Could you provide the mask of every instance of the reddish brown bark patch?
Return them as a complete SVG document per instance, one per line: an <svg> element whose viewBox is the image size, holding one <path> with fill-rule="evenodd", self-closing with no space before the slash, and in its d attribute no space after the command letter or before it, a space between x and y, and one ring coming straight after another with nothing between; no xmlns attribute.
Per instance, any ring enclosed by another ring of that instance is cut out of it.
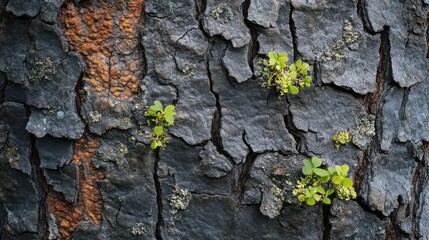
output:
<svg viewBox="0 0 429 240"><path fill-rule="evenodd" d="M74 51L82 54L88 68L83 77L83 81L94 91L104 96L113 97L117 99L131 101L132 97L138 90L139 82L142 77L143 72L143 59L141 51L139 47L141 20L143 9L143 0L131 0L123 1L119 0L117 4L108 2L87 1L77 5L70 0L65 2L60 14L60 20L62 24L64 33Z"/></svg>
<svg viewBox="0 0 429 240"><path fill-rule="evenodd" d="M97 185L97 182L105 178L104 173L100 170L95 168L92 163L92 159L96 151L100 145L98 141L87 137L83 137L76 142L75 146L75 150L72 161L79 166L78 193L77 200L75 204L66 201L63 196L52 189L48 192L47 199L47 206L49 214L54 216L59 232L63 239L72 239L72 234L77 228L80 222L85 221L90 221L99 226L101 223L101 210L102 204L100 191Z"/></svg>

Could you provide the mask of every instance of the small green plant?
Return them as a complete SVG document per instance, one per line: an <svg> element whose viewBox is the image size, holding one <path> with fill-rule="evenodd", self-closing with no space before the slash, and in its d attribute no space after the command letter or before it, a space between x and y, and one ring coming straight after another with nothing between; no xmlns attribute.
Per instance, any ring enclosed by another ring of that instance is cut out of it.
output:
<svg viewBox="0 0 429 240"><path fill-rule="evenodd" d="M155 126L151 135L151 148L154 149L161 148L165 148L167 143L169 142L169 138L165 134L165 129L170 126L174 125L174 118L176 114L174 105L167 105L164 109L160 101L156 100L153 105L149 107L147 111L146 110L145 115L153 118L148 122L149 126L152 121L155 125Z"/></svg>
<svg viewBox="0 0 429 240"><path fill-rule="evenodd" d="M351 134L349 130L344 131L338 132L337 133L333 135L333 140L337 149L342 145L344 145L350 142L351 140Z"/></svg>
<svg viewBox="0 0 429 240"><path fill-rule="evenodd" d="M279 91L281 96L285 94L290 94L294 95L299 93L299 90L305 87L310 87L312 82L312 78L308 74L309 64L304 62L300 59L299 59L294 63L288 66L287 64L288 60L288 55L284 52L279 53L273 52L268 52L268 57L270 58L262 60L262 66L261 70L262 76L266 81L261 85L268 88L275 87Z"/></svg>
<svg viewBox="0 0 429 240"><path fill-rule="evenodd" d="M331 204L331 196L335 193L340 199L347 200L356 198L356 193L353 187L353 181L348 176L349 166L345 164L340 166L330 167L326 170L322 168L322 159L313 156L312 158L303 160L303 164L302 173L306 176L300 178L293 190L292 194L297 197L299 203L301 204L305 202L307 205L311 206L318 202L322 202L327 205Z"/></svg>

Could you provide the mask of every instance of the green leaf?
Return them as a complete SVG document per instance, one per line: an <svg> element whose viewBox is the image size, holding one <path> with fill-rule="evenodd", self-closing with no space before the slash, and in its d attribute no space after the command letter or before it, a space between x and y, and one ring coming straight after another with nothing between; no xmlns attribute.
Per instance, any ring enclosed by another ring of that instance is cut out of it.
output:
<svg viewBox="0 0 429 240"><path fill-rule="evenodd" d="M302 64L302 60L300 59L298 59L295 64L298 68L301 68Z"/></svg>
<svg viewBox="0 0 429 240"><path fill-rule="evenodd" d="M313 168L313 172L317 175L321 177L329 176L329 172L326 170L319 168Z"/></svg>
<svg viewBox="0 0 429 240"><path fill-rule="evenodd" d="M308 166L312 168L313 166L313 165L310 159L307 159L303 160L303 162L304 166Z"/></svg>
<svg viewBox="0 0 429 240"><path fill-rule="evenodd" d="M341 183L341 185L345 186L343 187L351 188L353 185L353 181L349 178L344 178Z"/></svg>
<svg viewBox="0 0 429 240"><path fill-rule="evenodd" d="M295 64L291 64L289 67L289 70L297 72L296 71L297 69Z"/></svg>
<svg viewBox="0 0 429 240"><path fill-rule="evenodd" d="M312 175L313 173L313 168L310 166L304 166L302 169L302 173L305 175Z"/></svg>
<svg viewBox="0 0 429 240"><path fill-rule="evenodd" d="M297 72L295 70L291 70L289 74L289 77L292 79L296 79L297 76Z"/></svg>
<svg viewBox="0 0 429 240"><path fill-rule="evenodd" d="M165 121L171 125L174 123L174 117L176 114L175 110L174 112L175 107L173 105L170 105L166 106L166 107L164 111L164 115Z"/></svg>
<svg viewBox="0 0 429 240"><path fill-rule="evenodd" d="M326 198L323 198L323 203L327 204L328 205L332 204L331 203L331 201L328 197L324 197Z"/></svg>
<svg viewBox="0 0 429 240"><path fill-rule="evenodd" d="M330 180L330 176L324 176L326 177L321 177L319 180L321 181L319 182L326 183Z"/></svg>
<svg viewBox="0 0 429 240"><path fill-rule="evenodd" d="M300 202L304 202L307 198L305 195L301 194L298 196L298 201Z"/></svg>
<svg viewBox="0 0 429 240"><path fill-rule="evenodd" d="M157 115L157 112L153 110L150 108L149 108L147 112L149 116L154 117L158 116Z"/></svg>
<svg viewBox="0 0 429 240"><path fill-rule="evenodd" d="M304 80L305 83L311 83L312 79L311 76L306 76Z"/></svg>
<svg viewBox="0 0 429 240"><path fill-rule="evenodd" d="M313 156L311 159L311 162L314 168L315 166L316 168L320 166L321 166L322 162L322 161L323 160L318 157Z"/></svg>
<svg viewBox="0 0 429 240"><path fill-rule="evenodd" d="M278 57L278 62L285 63L288 61L288 57L286 53L284 52L283 52L279 54Z"/></svg>
<svg viewBox="0 0 429 240"><path fill-rule="evenodd" d="M341 175L342 170L341 166L336 165L335 168L336 171L338 175Z"/></svg>
<svg viewBox="0 0 429 240"><path fill-rule="evenodd" d="M341 138L339 138L339 142L342 144L346 144L347 143L347 139Z"/></svg>
<svg viewBox="0 0 429 240"><path fill-rule="evenodd" d="M303 63L303 66L302 64L301 69L308 69L309 65L308 63Z"/></svg>
<svg viewBox="0 0 429 240"><path fill-rule="evenodd" d="M326 192L325 196L329 196L333 194L335 191L335 190L331 188L332 189L328 189Z"/></svg>
<svg viewBox="0 0 429 240"><path fill-rule="evenodd" d="M319 192L321 194L325 194L325 190L322 186L318 186L317 188L317 192Z"/></svg>
<svg viewBox="0 0 429 240"><path fill-rule="evenodd" d="M306 188L305 193L305 194L307 198L312 197L312 195L309 188Z"/></svg>
<svg viewBox="0 0 429 240"><path fill-rule="evenodd" d="M164 132L163 127L161 126L155 126L154 129L154 134L157 136L161 136Z"/></svg>
<svg viewBox="0 0 429 240"><path fill-rule="evenodd" d="M344 178L345 177L339 176L335 176L333 177L332 178L332 182L335 184L340 185L342 182Z"/></svg>
<svg viewBox="0 0 429 240"><path fill-rule="evenodd" d="M341 170L343 171L341 171L343 176L347 176L347 174L349 170L349 166L346 164L345 164L341 166Z"/></svg>
<svg viewBox="0 0 429 240"><path fill-rule="evenodd" d="M298 94L299 90L299 88L295 86L289 86L288 91L289 89L289 93L294 95Z"/></svg>
<svg viewBox="0 0 429 240"><path fill-rule="evenodd" d="M331 174L329 175L333 175L336 171L334 167L328 167L328 172Z"/></svg>
<svg viewBox="0 0 429 240"><path fill-rule="evenodd" d="M307 198L306 203L307 205L312 206L316 203L315 199L311 197L309 198Z"/></svg>
<svg viewBox="0 0 429 240"><path fill-rule="evenodd" d="M314 200L318 202L319 201L321 200L321 196L317 194L313 195Z"/></svg>
<svg viewBox="0 0 429 240"><path fill-rule="evenodd" d="M156 100L155 102L154 100L154 105L150 106L150 110L155 111L155 112L162 111L162 105L160 101Z"/></svg>
<svg viewBox="0 0 429 240"><path fill-rule="evenodd" d="M301 75L307 75L307 69L301 69L300 72Z"/></svg>
<svg viewBox="0 0 429 240"><path fill-rule="evenodd" d="M156 140L152 141L151 145L151 149L153 149L153 150L157 148L158 147L156 141L154 141Z"/></svg>
<svg viewBox="0 0 429 240"><path fill-rule="evenodd" d="M268 53L269 59L269 65L271 65L271 66L276 64L277 62L278 56L276 52L270 52Z"/></svg>

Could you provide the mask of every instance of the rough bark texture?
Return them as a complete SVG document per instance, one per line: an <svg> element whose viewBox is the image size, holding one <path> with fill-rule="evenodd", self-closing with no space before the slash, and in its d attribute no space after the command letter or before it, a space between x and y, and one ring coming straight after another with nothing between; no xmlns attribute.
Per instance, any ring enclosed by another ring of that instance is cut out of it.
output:
<svg viewBox="0 0 429 240"><path fill-rule="evenodd" d="M429 239L429 120L428 1L332 0L182 0L0 0L0 239L321 239ZM347 202L335 199L330 206L299 206L290 191L300 174L301 160L314 155L320 156L329 164L349 164L359 198ZM261 87L262 79L258 77L259 61L270 51L286 51L291 59L301 58L311 64L314 85L295 96L280 97L275 91ZM155 100L175 105L177 114L174 126L169 128L170 142L165 150L151 151L147 137L150 132L144 110ZM338 131L360 128L365 121L375 121L375 136L360 135L354 143L336 150L331 136Z"/></svg>

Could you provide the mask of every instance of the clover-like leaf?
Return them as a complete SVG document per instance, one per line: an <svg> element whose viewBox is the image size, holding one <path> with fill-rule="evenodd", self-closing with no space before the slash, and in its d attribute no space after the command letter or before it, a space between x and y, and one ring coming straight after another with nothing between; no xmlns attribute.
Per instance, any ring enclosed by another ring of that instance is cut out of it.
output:
<svg viewBox="0 0 429 240"><path fill-rule="evenodd" d="M337 174L341 176L342 174L341 175L342 171L342 170L341 166L336 165L335 168Z"/></svg>
<svg viewBox="0 0 429 240"><path fill-rule="evenodd" d="M299 88L295 86L289 86L288 91L289 89L289 93L294 95L298 94L299 90Z"/></svg>
<svg viewBox="0 0 429 240"><path fill-rule="evenodd" d="M314 200L318 202L319 201L320 201L322 197L320 196L322 195L314 194L313 196Z"/></svg>
<svg viewBox="0 0 429 240"><path fill-rule="evenodd" d="M319 168L313 168L313 172L317 175L321 177L324 177L329 176L329 172L326 170Z"/></svg>
<svg viewBox="0 0 429 240"><path fill-rule="evenodd" d="M162 105L160 101L156 100L155 102L154 100L154 105L150 106L150 108L149 109L153 111L158 112L163 110L162 107Z"/></svg>
<svg viewBox="0 0 429 240"><path fill-rule="evenodd" d="M312 206L316 203L315 199L312 197L308 198L307 197L306 203L307 205Z"/></svg>
<svg viewBox="0 0 429 240"><path fill-rule="evenodd" d="M325 196L329 196L333 194L335 191L335 190L331 188L327 190Z"/></svg>
<svg viewBox="0 0 429 240"><path fill-rule="evenodd" d="M322 186L318 186L317 188L317 192L321 194L325 194L325 190Z"/></svg>
<svg viewBox="0 0 429 240"><path fill-rule="evenodd" d="M281 52L283 53L278 54L278 60L277 58L278 63L282 66L282 68L286 67L286 62L288 61L288 57L286 53L285 52Z"/></svg>
<svg viewBox="0 0 429 240"><path fill-rule="evenodd" d="M291 70L289 73L289 77L293 80L297 78L297 72L295 70Z"/></svg>
<svg viewBox="0 0 429 240"><path fill-rule="evenodd" d="M176 114L177 113L173 110L175 109L174 105L170 105L166 106L166 107L164 111L164 117L166 122L170 124L170 125L174 123L174 117Z"/></svg>
<svg viewBox="0 0 429 240"><path fill-rule="evenodd" d="M301 67L301 69L308 69L309 65L308 63L303 63Z"/></svg>
<svg viewBox="0 0 429 240"><path fill-rule="evenodd" d="M302 64L302 60L300 59L298 59L295 63L295 65L299 68L301 68Z"/></svg>
<svg viewBox="0 0 429 240"><path fill-rule="evenodd" d="M300 202L304 202L307 198L305 195L301 194L298 196L298 201Z"/></svg>
<svg viewBox="0 0 429 240"><path fill-rule="evenodd" d="M276 64L277 63L278 55L277 53L272 51L273 52L269 52L268 54L269 58L269 65L271 65L271 66Z"/></svg>
<svg viewBox="0 0 429 240"><path fill-rule="evenodd" d="M332 178L332 182L335 184L340 185L342 182L344 178L345 177L339 176L333 176Z"/></svg>
<svg viewBox="0 0 429 240"><path fill-rule="evenodd" d="M349 178L344 178L341 183L341 185L342 185L347 188L351 188L353 185L353 181Z"/></svg>
<svg viewBox="0 0 429 240"><path fill-rule="evenodd" d="M312 175L313 173L313 167L311 166L304 166L302 169L302 173L305 175Z"/></svg>
<svg viewBox="0 0 429 240"><path fill-rule="evenodd" d="M155 126L154 129L154 131L153 131L156 136L160 136L163 135L164 131L162 126Z"/></svg>
<svg viewBox="0 0 429 240"><path fill-rule="evenodd" d="M303 165L306 166L311 167L312 169L313 165L313 164L310 159L306 159L304 160L303 161Z"/></svg>
<svg viewBox="0 0 429 240"><path fill-rule="evenodd" d="M313 156L311 159L311 164L312 162L313 167L317 168L317 167L321 166L322 162L322 159L321 159L317 157Z"/></svg>
<svg viewBox="0 0 429 240"><path fill-rule="evenodd" d="M329 174L328 176L321 177L319 180L321 183L325 183L329 182L330 178Z"/></svg>
<svg viewBox="0 0 429 240"><path fill-rule="evenodd" d="M331 203L331 201L328 197L324 197L323 199L323 203L327 204L328 205L332 204Z"/></svg>
<svg viewBox="0 0 429 240"><path fill-rule="evenodd" d="M153 149L153 150L157 148L158 146L156 141L154 139L151 143L151 149Z"/></svg>
<svg viewBox="0 0 429 240"><path fill-rule="evenodd" d="M341 170L342 176L347 176L347 174L349 170L349 166L346 164L345 164L341 166Z"/></svg>

